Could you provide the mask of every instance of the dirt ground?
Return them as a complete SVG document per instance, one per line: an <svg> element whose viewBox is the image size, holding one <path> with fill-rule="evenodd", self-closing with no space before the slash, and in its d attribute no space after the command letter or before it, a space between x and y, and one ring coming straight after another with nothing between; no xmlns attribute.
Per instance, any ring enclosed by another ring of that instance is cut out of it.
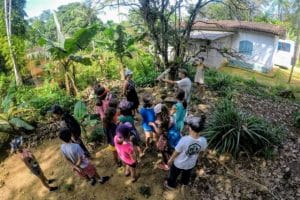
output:
<svg viewBox="0 0 300 200"><path fill-rule="evenodd" d="M59 186L58 192L49 192L40 182L35 176L31 174L17 155L9 156L0 166L0 180L2 180L0 191L0 199L5 200L14 199L12 200L47 199L65 199L103 199L126 200L133 200L146 199L139 191L141 186L149 186L151 189L151 195L148 200L169 199L183 199L182 195L177 191L163 191L163 183L164 179L168 174L160 169L155 169L155 155L148 154L141 162L138 170L140 177L137 182L132 184L128 178L124 176L124 169L115 167L110 153L107 149L103 149L95 153L92 161L95 165L100 175L107 175L111 176L110 181L103 185L97 184L93 186L73 173L69 165L63 158L60 152L60 143L59 139L46 142L33 151L45 173L46 177L56 179L55 185ZM69 191L71 188L73 184L75 190Z"/></svg>

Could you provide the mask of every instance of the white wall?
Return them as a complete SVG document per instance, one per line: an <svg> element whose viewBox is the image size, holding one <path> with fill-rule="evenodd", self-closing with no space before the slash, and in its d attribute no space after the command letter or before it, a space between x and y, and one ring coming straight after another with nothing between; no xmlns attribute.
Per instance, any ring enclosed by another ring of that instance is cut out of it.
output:
<svg viewBox="0 0 300 200"><path fill-rule="evenodd" d="M240 51L239 50L239 43L243 40L247 40L253 43L253 49L252 56L242 55L241 57L243 62L256 65L255 66L259 71L261 70L257 68L265 67L264 68L272 69L273 65L273 60L277 47L278 41L278 37L274 35L260 32L241 31L233 35L213 41L212 41L210 45L218 49L226 48L231 49L236 52ZM205 65L211 67L217 68L221 66L227 60L217 51L212 49L205 52L201 52L200 55L205 58ZM190 54L200 49L200 46L205 46L207 42L199 40L192 40L189 50Z"/></svg>
<svg viewBox="0 0 300 200"><path fill-rule="evenodd" d="M271 69L273 66L273 60L274 54L276 50L278 41L278 37L274 35L260 32L253 32L247 31L249 32L240 31L240 32L234 35L233 39L232 48L238 52L239 48L239 42L245 40L247 40L253 43L253 49L252 56L244 55L241 57L243 58L245 62L261 66L267 68Z"/></svg>

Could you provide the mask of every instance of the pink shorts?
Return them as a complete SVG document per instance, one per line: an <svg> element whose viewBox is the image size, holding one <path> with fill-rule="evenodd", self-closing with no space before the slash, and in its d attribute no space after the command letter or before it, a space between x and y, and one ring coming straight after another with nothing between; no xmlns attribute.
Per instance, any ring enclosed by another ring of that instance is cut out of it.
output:
<svg viewBox="0 0 300 200"><path fill-rule="evenodd" d="M95 166L90 163L89 162L88 166L81 170L81 172L80 172L74 168L72 169L81 177L86 178L86 177L90 178L94 177L96 173L96 169Z"/></svg>

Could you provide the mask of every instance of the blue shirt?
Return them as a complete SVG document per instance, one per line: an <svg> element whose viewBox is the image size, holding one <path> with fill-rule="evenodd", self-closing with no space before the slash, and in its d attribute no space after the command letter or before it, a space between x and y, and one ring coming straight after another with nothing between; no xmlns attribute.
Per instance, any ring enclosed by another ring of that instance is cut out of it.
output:
<svg viewBox="0 0 300 200"><path fill-rule="evenodd" d="M149 131L153 132L154 131L152 127L148 125L150 121L151 122L155 122L155 116L154 109L152 108L144 108L144 107L140 109L140 113L142 117L142 126L144 130L144 131L151 132Z"/></svg>

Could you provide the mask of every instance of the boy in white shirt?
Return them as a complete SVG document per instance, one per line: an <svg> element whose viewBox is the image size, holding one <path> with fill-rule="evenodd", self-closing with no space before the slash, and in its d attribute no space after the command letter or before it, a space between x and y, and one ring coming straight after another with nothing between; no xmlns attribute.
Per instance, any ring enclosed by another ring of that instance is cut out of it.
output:
<svg viewBox="0 0 300 200"><path fill-rule="evenodd" d="M168 178L165 183L165 187L169 189L173 189L177 186L176 182L177 178L181 173L181 179L180 183L183 185L188 185L190 178L192 170L196 165L197 161L200 151L204 151L207 147L207 142L206 138L200 136L200 132L204 129L205 116L200 117L188 116L185 121L189 128L189 135L182 137L176 146L174 152L168 162L168 164L171 168L170 169Z"/></svg>

